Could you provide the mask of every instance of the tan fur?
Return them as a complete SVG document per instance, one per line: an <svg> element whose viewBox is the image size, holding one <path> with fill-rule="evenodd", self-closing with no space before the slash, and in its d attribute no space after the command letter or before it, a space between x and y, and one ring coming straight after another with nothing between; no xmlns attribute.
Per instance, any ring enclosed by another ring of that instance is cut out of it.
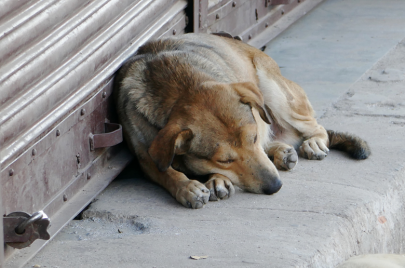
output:
<svg viewBox="0 0 405 268"><path fill-rule="evenodd" d="M128 60L117 74L115 95L120 119L124 129L124 135L131 149L136 155L147 176L167 189L179 202L188 207L199 208L210 200L224 199L234 194L233 184L251 192L271 194L276 192L282 187L277 169L291 170L298 161L296 149L300 148L301 155L310 159L322 159L327 155L329 139L328 132L314 119L314 112L303 90L296 84L283 77L276 63L263 52L241 42L228 38L203 34L189 34L179 37L173 37L150 42L139 48L137 54ZM189 180L186 175L210 175L210 179L205 185L197 181ZM357 152L365 144L359 139L352 149ZM332 144L344 150L351 147L340 142ZM349 138L344 141L354 141Z"/></svg>

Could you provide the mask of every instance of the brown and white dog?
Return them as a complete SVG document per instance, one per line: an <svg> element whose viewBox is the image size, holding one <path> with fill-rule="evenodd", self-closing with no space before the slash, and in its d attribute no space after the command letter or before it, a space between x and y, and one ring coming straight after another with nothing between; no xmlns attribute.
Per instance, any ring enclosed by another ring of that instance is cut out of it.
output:
<svg viewBox="0 0 405 268"><path fill-rule="evenodd" d="M138 52L125 63L116 76L115 95L119 118L123 126L125 138L147 176L165 188L185 207L202 208L208 201L229 198L234 192L234 185L253 193L274 194L282 187L277 169L290 171L298 162L297 149L304 158L322 161L332 147L346 151L355 159L365 159L371 154L366 142L352 135L325 130L315 119L313 109L301 87L283 77L275 61L261 51L239 41L229 38L205 34L187 34L179 37L172 37L149 42L139 48ZM186 175L209 175L209 180L205 185L195 180L189 180Z"/></svg>

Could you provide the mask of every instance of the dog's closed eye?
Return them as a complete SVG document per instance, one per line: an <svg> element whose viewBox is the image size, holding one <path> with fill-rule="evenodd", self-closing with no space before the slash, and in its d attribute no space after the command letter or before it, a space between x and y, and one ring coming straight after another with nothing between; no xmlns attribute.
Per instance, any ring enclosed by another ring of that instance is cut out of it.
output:
<svg viewBox="0 0 405 268"><path fill-rule="evenodd" d="M224 161L218 160L217 162L224 164L229 164L235 161L233 159L229 159Z"/></svg>

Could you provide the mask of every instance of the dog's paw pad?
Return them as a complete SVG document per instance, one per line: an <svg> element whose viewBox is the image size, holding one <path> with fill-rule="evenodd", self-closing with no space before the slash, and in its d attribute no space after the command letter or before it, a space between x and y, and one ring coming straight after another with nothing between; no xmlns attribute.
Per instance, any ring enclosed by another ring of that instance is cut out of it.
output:
<svg viewBox="0 0 405 268"><path fill-rule="evenodd" d="M303 143L300 147L299 152L301 157L306 158L310 160L322 160L326 157L329 150L323 142L319 139L315 138L311 138L303 142Z"/></svg>
<svg viewBox="0 0 405 268"><path fill-rule="evenodd" d="M210 190L206 188L204 184L194 180L187 181L183 181L176 194L176 200L185 206L185 207L197 209L201 208L208 203L210 195Z"/></svg>
<svg viewBox="0 0 405 268"><path fill-rule="evenodd" d="M283 170L290 170L294 168L298 162L298 157L297 153L294 148L290 147L288 147L283 150L279 150L275 155L274 159L274 163L278 169Z"/></svg>
<svg viewBox="0 0 405 268"><path fill-rule="evenodd" d="M295 150L293 148L293 151L287 154L287 155L283 160L283 161L285 165L286 169L290 170L294 168L296 165L298 161L298 156Z"/></svg>
<svg viewBox="0 0 405 268"><path fill-rule="evenodd" d="M211 176L211 178L206 182L205 186L209 189L210 193L209 201L217 201L221 199L226 199L232 196L235 192L234 186L233 185L231 181L226 177L222 175L218 174L215 174Z"/></svg>

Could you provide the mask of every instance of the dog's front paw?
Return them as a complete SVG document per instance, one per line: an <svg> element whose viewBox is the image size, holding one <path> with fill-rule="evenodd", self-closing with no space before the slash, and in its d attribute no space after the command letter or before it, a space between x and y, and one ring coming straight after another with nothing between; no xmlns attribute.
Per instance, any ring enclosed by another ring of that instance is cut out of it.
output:
<svg viewBox="0 0 405 268"><path fill-rule="evenodd" d="M275 155L274 156L274 160L273 162L278 170L290 170L294 168L298 162L298 157L297 153L293 147L288 147L290 148L280 148L280 150L276 151Z"/></svg>
<svg viewBox="0 0 405 268"><path fill-rule="evenodd" d="M314 137L304 141L299 150L300 154L300 156L311 160L323 160L327 155L329 151L329 150L325 144L321 139Z"/></svg>
<svg viewBox="0 0 405 268"><path fill-rule="evenodd" d="M209 180L205 183L206 187L210 190L210 195L209 200L212 201L216 201L220 199L226 199L230 197L235 193L235 189L230 179L220 174L215 174L211 175Z"/></svg>
<svg viewBox="0 0 405 268"><path fill-rule="evenodd" d="M180 203L186 207L196 209L201 208L208 203L210 195L210 191L201 183L195 180L190 180L188 181L181 182L176 194L176 200Z"/></svg>

